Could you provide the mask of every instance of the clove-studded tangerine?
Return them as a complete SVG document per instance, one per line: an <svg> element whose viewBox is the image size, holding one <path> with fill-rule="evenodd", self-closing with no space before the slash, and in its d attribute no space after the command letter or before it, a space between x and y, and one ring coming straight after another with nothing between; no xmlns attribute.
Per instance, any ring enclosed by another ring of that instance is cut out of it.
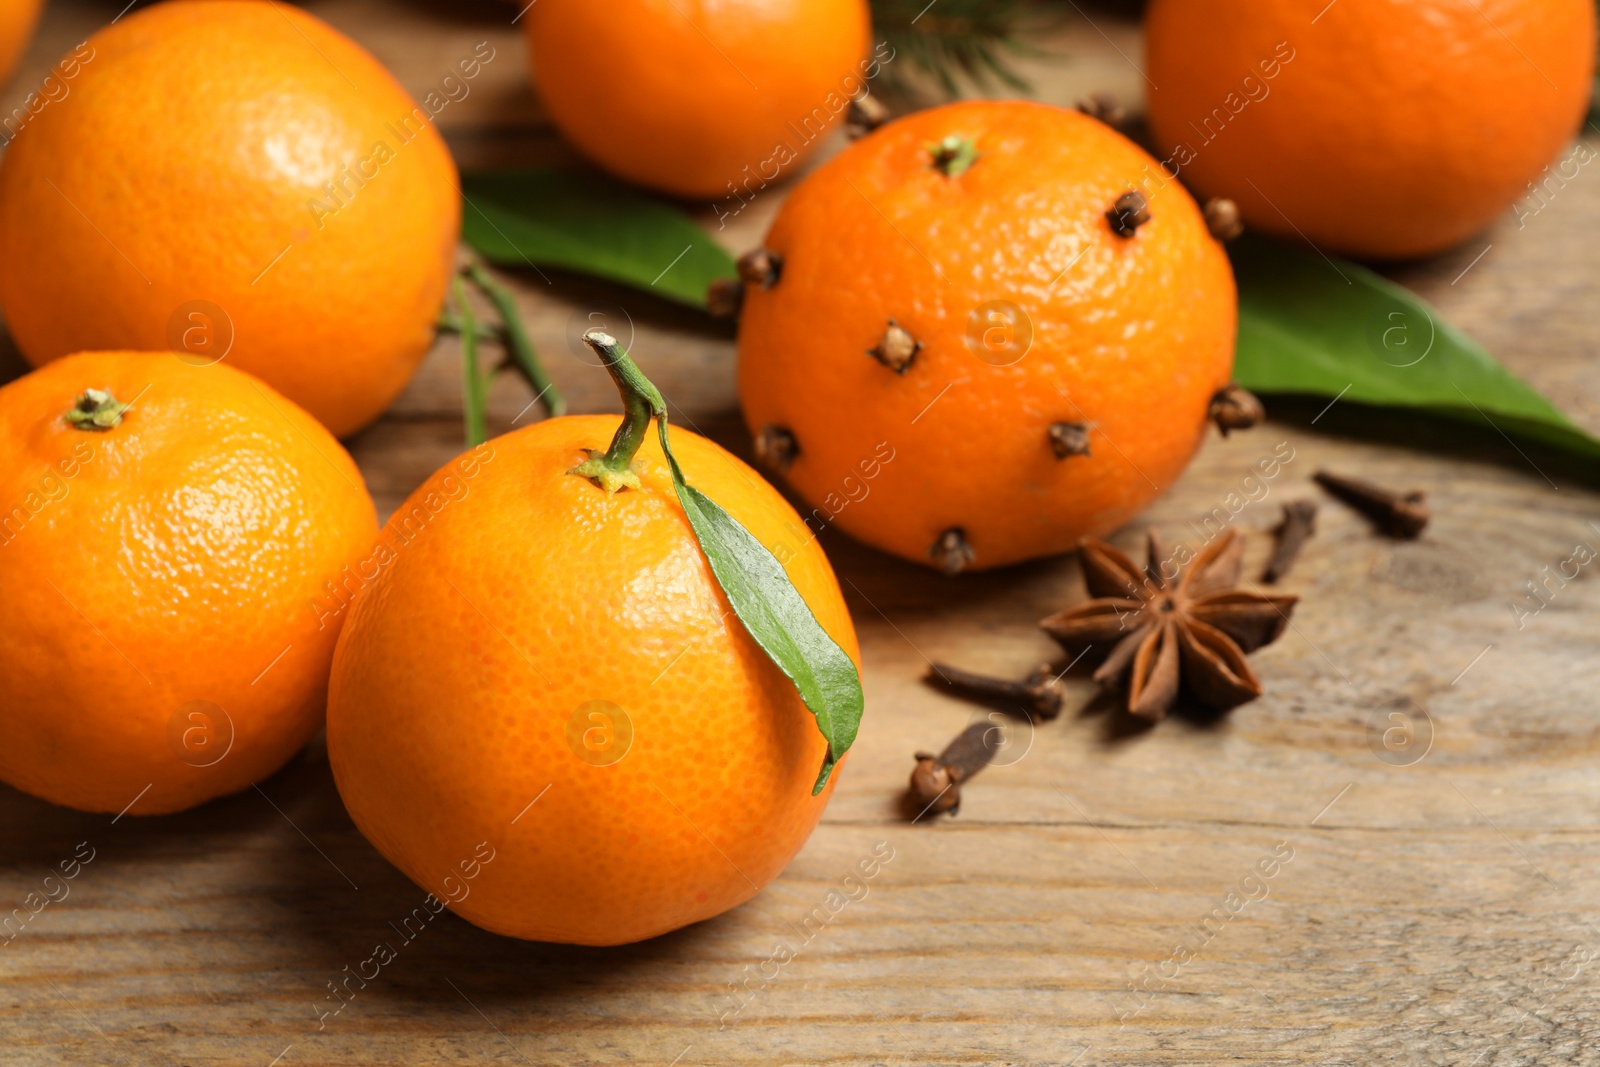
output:
<svg viewBox="0 0 1600 1067"><path fill-rule="evenodd" d="M421 886L442 894L444 878L482 842L496 852L452 909L484 929L529 939L598 945L637 941L718 914L748 899L779 873L814 828L833 785L814 785L828 745L800 694L741 620L674 488L675 467L649 427L653 390L608 336L591 331L586 338L619 381L628 415L553 418L488 442L468 474L456 462L438 471L391 518L388 540L401 545L357 597L336 653L329 698L327 748L339 791L355 823L382 853ZM669 443L683 476L775 556L817 622L850 660L858 659L855 635L836 580L819 545L778 492L721 447L686 430L672 429ZM431 516L421 534L407 539L401 530L418 510Z"/></svg>
<svg viewBox="0 0 1600 1067"><path fill-rule="evenodd" d="M767 286L746 285L739 334L740 393L749 430L767 443L761 451L810 505L805 520L814 530L834 525L871 545L946 572L998 566L1062 551L1122 524L1173 483L1192 457L1213 416L1235 429L1260 415L1243 394L1229 389L1236 321L1235 288L1226 256L1196 202L1150 156L1100 121L1076 112L1022 101L965 102L911 114L865 136L802 181L780 210L758 262L783 264Z"/></svg>

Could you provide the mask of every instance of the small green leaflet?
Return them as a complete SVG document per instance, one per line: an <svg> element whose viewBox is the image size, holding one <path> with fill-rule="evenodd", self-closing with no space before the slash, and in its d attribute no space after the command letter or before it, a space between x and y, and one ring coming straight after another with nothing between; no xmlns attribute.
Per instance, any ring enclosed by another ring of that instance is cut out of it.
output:
<svg viewBox="0 0 1600 1067"><path fill-rule="evenodd" d="M682 211L600 175L549 168L528 168L463 175L463 239L489 261L508 266L548 265L633 286L689 306L704 307L707 287L716 278L735 275L734 260Z"/></svg>
<svg viewBox="0 0 1600 1067"><path fill-rule="evenodd" d="M1491 426L1511 438L1538 443L1591 459L1600 459L1600 441L1575 426L1545 398L1502 366L1481 346L1445 321L1439 312L1407 290L1356 264L1328 259L1283 243L1247 234L1230 249L1239 289L1240 316L1235 375L1239 384L1255 392L1329 396L1373 405L1411 408L1474 425L1492 434Z"/></svg>
<svg viewBox="0 0 1600 1067"><path fill-rule="evenodd" d="M820 794L838 762L854 742L865 704L857 668L848 655L823 629L775 556L724 509L686 482L669 449L665 419L658 419L660 441L669 459L679 500L717 579L742 624L770 658L792 680L829 746L812 794Z"/></svg>

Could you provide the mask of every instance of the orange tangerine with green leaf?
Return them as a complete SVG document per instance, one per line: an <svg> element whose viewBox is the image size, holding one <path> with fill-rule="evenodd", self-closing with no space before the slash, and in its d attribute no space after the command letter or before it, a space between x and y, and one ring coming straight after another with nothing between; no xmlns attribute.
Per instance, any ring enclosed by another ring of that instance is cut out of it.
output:
<svg viewBox="0 0 1600 1067"><path fill-rule="evenodd" d="M328 710L328 752L341 795L357 826L388 859L468 920L496 932L524 938L601 945L641 940L717 914L748 899L779 873L815 827L863 708L854 632L835 577L817 542L780 494L736 458L701 436L667 427L665 402L611 337L591 332L587 339L624 392L625 417L557 417L490 441L433 475L392 517L379 544L384 559L373 582L356 596L335 657ZM480 846L495 859L475 869L469 895L449 891Z"/></svg>

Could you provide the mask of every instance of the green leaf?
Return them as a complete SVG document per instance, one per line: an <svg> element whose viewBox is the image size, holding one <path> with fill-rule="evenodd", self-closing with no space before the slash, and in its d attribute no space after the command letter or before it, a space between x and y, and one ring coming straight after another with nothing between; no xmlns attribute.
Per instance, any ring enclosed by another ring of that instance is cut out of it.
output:
<svg viewBox="0 0 1600 1067"><path fill-rule="evenodd" d="M1234 378L1244 387L1255 392L1320 395L1374 405L1417 409L1487 429L1486 423L1513 439L1538 443L1589 458L1600 458L1600 441L1575 426L1546 399L1496 361L1484 348L1445 321L1438 311L1407 290L1358 265L1248 234L1231 248L1239 290L1240 322Z"/></svg>
<svg viewBox="0 0 1600 1067"><path fill-rule="evenodd" d="M855 740L865 703L858 672L851 658L824 630L776 557L733 517L703 493L687 484L674 458L671 462L678 497L716 578L742 624L770 658L792 680L829 746L812 794L821 793L837 763ZM663 449L668 448L664 418L659 424Z"/></svg>
<svg viewBox="0 0 1600 1067"><path fill-rule="evenodd" d="M714 279L735 275L734 260L682 211L602 176L545 167L463 175L463 239L484 257L498 264L548 266L609 279L694 307L704 307L707 287Z"/></svg>

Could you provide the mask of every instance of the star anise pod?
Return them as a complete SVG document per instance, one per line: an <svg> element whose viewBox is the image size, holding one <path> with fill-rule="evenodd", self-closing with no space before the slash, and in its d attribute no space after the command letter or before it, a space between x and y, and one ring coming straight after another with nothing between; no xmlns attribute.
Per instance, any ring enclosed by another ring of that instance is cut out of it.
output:
<svg viewBox="0 0 1600 1067"><path fill-rule="evenodd" d="M1092 648L1106 650L1093 679L1110 688L1128 674L1126 707L1130 713L1154 720L1164 718L1183 688L1201 703L1221 712L1256 698L1263 690L1245 655L1274 641L1283 632L1298 597L1290 595L1266 595L1233 589L1241 575L1244 540L1231 528L1215 538L1179 569L1167 555L1155 530L1149 532L1149 564L1141 569L1123 551L1091 538L1079 543L1087 587L1094 599L1041 620L1040 626L1073 654Z"/></svg>

